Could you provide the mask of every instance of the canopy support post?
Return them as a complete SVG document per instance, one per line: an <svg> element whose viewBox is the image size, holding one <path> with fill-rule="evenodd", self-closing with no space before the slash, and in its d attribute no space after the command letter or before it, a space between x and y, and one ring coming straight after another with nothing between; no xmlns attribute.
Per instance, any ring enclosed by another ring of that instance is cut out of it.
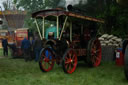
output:
<svg viewBox="0 0 128 85"><path fill-rule="evenodd" d="M41 32L40 31L39 26L36 19L35 20L36 24L39 35L41 40L42 40Z"/></svg>
<svg viewBox="0 0 128 85"><path fill-rule="evenodd" d="M43 39L45 38L44 34L45 24L45 17L43 17L43 27L42 31Z"/></svg>
<svg viewBox="0 0 128 85"><path fill-rule="evenodd" d="M62 35L63 32L68 18L68 16L66 16L63 27L60 35L59 40L61 39Z"/></svg>
<svg viewBox="0 0 128 85"><path fill-rule="evenodd" d="M57 39L59 39L59 16L57 16Z"/></svg>
<svg viewBox="0 0 128 85"><path fill-rule="evenodd" d="M72 22L70 22L70 42L72 42Z"/></svg>

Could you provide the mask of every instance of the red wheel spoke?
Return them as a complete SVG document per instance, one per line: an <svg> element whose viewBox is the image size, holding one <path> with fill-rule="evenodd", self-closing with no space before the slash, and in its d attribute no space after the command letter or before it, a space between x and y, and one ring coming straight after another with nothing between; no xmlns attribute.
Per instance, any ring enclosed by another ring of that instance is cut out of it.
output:
<svg viewBox="0 0 128 85"><path fill-rule="evenodd" d="M71 62L70 59L68 59L64 62L67 64Z"/></svg>
<svg viewBox="0 0 128 85"><path fill-rule="evenodd" d="M69 58L65 57L66 60L69 60L67 59Z"/></svg>
<svg viewBox="0 0 128 85"><path fill-rule="evenodd" d="M69 62L71 61L67 61L67 62L64 63L66 64L71 63Z"/></svg>
<svg viewBox="0 0 128 85"><path fill-rule="evenodd" d="M101 46L99 40L92 41L95 42L91 45L93 45L91 49L91 60L93 64L93 66L98 66L100 64L101 58Z"/></svg>
<svg viewBox="0 0 128 85"><path fill-rule="evenodd" d="M73 70L71 68L71 64L69 64L69 69L68 67L69 71Z"/></svg>
<svg viewBox="0 0 128 85"><path fill-rule="evenodd" d="M43 66L46 67L46 62L44 62Z"/></svg>
<svg viewBox="0 0 128 85"><path fill-rule="evenodd" d="M68 65L70 64L65 64L65 68L68 69Z"/></svg>
<svg viewBox="0 0 128 85"><path fill-rule="evenodd" d="M76 55L74 53L72 59L73 61Z"/></svg>
<svg viewBox="0 0 128 85"><path fill-rule="evenodd" d="M63 63L64 67L65 68L63 68L66 73L71 73L75 71L77 63L77 58L76 53L72 50L71 49L67 51L69 52L66 53L65 59L64 57L65 61L64 59L64 65Z"/></svg>
<svg viewBox="0 0 128 85"><path fill-rule="evenodd" d="M74 62L71 63L74 68Z"/></svg>
<svg viewBox="0 0 128 85"><path fill-rule="evenodd" d="M71 59L72 54L70 52L69 55L69 59Z"/></svg>

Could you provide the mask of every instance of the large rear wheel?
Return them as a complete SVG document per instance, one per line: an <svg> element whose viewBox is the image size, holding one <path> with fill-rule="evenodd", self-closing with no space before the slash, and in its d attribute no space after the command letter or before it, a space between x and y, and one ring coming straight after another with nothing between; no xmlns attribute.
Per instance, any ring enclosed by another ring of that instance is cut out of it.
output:
<svg viewBox="0 0 128 85"><path fill-rule="evenodd" d="M92 67L96 67L99 66L99 65L101 61L102 56L101 58L102 54L101 56L101 46L100 41L96 38L92 39L91 39L88 44L87 53L87 59L86 59L88 64Z"/></svg>
<svg viewBox="0 0 128 85"><path fill-rule="evenodd" d="M127 81L128 79L128 44L125 50L124 59L124 71Z"/></svg>
<svg viewBox="0 0 128 85"><path fill-rule="evenodd" d="M51 49L47 47L48 48L44 48L41 53L41 56L39 62L40 69L44 72L48 72L48 71L52 70L52 69L54 65L54 55L52 51L52 49Z"/></svg>
<svg viewBox="0 0 128 85"><path fill-rule="evenodd" d="M76 68L77 64L77 57L76 52L72 49L68 49L64 55L63 58L62 62L62 66L64 71L65 72L70 74L74 72Z"/></svg>

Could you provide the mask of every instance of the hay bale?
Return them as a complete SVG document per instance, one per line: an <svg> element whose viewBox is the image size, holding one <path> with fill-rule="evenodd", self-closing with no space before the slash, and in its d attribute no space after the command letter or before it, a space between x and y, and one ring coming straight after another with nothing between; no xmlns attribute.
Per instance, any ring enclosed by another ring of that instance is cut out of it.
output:
<svg viewBox="0 0 128 85"><path fill-rule="evenodd" d="M106 38L110 35L107 34L105 34L100 37L105 38Z"/></svg>
<svg viewBox="0 0 128 85"><path fill-rule="evenodd" d="M113 41L110 43L117 44L117 42L113 40Z"/></svg>
<svg viewBox="0 0 128 85"><path fill-rule="evenodd" d="M113 46L113 44L111 43L109 43L108 46Z"/></svg>
<svg viewBox="0 0 128 85"><path fill-rule="evenodd" d="M100 41L103 41L104 39L105 38L102 37L98 38Z"/></svg>
<svg viewBox="0 0 128 85"><path fill-rule="evenodd" d="M107 46L120 47L122 43L121 44L122 40L122 39L117 37L117 36L105 34L103 34L99 39L102 46Z"/></svg>
<svg viewBox="0 0 128 85"><path fill-rule="evenodd" d="M114 40L119 39L115 36L110 39Z"/></svg>
<svg viewBox="0 0 128 85"><path fill-rule="evenodd" d="M101 44L104 44L104 41L100 41Z"/></svg>
<svg viewBox="0 0 128 85"><path fill-rule="evenodd" d="M112 44L116 47L120 46L119 45L119 44L114 43L116 44Z"/></svg>
<svg viewBox="0 0 128 85"><path fill-rule="evenodd" d="M122 40L123 39L119 38L115 40L118 42L121 42Z"/></svg>
<svg viewBox="0 0 128 85"><path fill-rule="evenodd" d="M110 42L108 41L104 41L104 43L108 44Z"/></svg>
<svg viewBox="0 0 128 85"><path fill-rule="evenodd" d="M111 35L108 35L108 37L106 38L110 39L115 36Z"/></svg>
<svg viewBox="0 0 128 85"><path fill-rule="evenodd" d="M114 40L110 39L109 38L109 42L112 42Z"/></svg>

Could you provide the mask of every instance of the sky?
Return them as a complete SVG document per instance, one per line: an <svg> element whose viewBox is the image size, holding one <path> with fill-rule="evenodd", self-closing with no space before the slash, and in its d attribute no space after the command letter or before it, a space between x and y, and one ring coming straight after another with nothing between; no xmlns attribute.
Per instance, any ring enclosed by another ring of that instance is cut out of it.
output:
<svg viewBox="0 0 128 85"><path fill-rule="evenodd" d="M66 0L66 6L70 4L73 5L75 5L80 3L80 0ZM87 0L82 0L82 4L88 3L87 2Z"/></svg>
<svg viewBox="0 0 128 85"><path fill-rule="evenodd" d="M70 3L70 5L74 5L79 4L81 0L60 0L60 4L59 2L58 6L67 7ZM87 2L87 0L82 0L81 4L86 4ZM65 3L65 1L66 1L66 2Z"/></svg>
<svg viewBox="0 0 128 85"><path fill-rule="evenodd" d="M3 9L2 2L6 0L0 0L0 6L2 7L2 11ZM0 10L1 12L1 8Z"/></svg>
<svg viewBox="0 0 128 85"><path fill-rule="evenodd" d="M4 8L2 4L4 1L9 1L11 4L12 0L0 0L0 5L2 8L3 11L4 9ZM1 8L0 10L1 12Z"/></svg>

